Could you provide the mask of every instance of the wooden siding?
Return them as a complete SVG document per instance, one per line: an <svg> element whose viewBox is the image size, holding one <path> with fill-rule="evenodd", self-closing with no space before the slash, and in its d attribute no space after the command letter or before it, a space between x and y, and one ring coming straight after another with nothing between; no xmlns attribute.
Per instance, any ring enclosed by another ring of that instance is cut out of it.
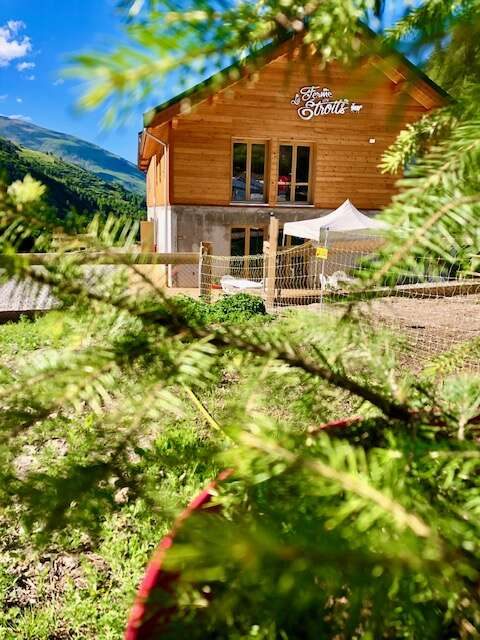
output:
<svg viewBox="0 0 480 640"><path fill-rule="evenodd" d="M155 155L151 157L146 174L146 197L147 207L153 206L158 203L156 202L157 196L156 190L158 187L156 176L157 157Z"/></svg>
<svg viewBox="0 0 480 640"><path fill-rule="evenodd" d="M147 138L147 144L151 149L154 154L150 159L146 173L146 198L148 207L156 205L165 205L166 188L171 186L172 182L171 179L166 184L166 172L167 156L164 151L164 147L151 138ZM166 125L150 132L157 138L161 140L168 145L169 143L169 129ZM167 194L167 204L170 199L170 193Z"/></svg>
<svg viewBox="0 0 480 640"><path fill-rule="evenodd" d="M417 95L410 85L397 83L370 61L353 71L332 65L322 71L315 59L290 61L285 55L269 63L255 74L255 79L244 79L194 107L191 112L178 115L169 123L170 155L170 200L172 204L229 205L231 197L232 138L268 141L269 162L267 180L268 205L276 205L278 150L279 143L306 142L313 144L313 204L320 208L335 208L348 197L361 209L377 209L387 204L393 195L396 178L381 174L378 167L382 154L405 125L420 118L428 109L411 95ZM364 106L360 112L317 117L305 122L300 119L291 100L300 87L312 84L329 88L333 93L332 100L346 97ZM441 105L443 100L430 89L428 104ZM375 144L369 144L369 138L375 138ZM153 177L153 172L147 179L148 184Z"/></svg>

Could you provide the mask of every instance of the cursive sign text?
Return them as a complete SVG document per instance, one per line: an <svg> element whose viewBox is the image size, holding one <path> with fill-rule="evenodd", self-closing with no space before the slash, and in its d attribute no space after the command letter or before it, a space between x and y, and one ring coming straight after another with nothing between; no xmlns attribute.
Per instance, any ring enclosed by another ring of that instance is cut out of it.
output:
<svg viewBox="0 0 480 640"><path fill-rule="evenodd" d="M361 111L363 105L351 102L347 98L332 100L333 94L331 90L325 87L321 88L318 86L312 85L300 88L291 101L291 104L297 107L297 112L300 118L307 121L317 116L336 115L342 115L346 113L357 113Z"/></svg>

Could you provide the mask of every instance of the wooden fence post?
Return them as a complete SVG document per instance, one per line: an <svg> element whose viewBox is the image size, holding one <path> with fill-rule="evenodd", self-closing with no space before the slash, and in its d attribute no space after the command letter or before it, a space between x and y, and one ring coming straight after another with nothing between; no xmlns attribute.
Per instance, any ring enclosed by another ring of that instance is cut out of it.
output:
<svg viewBox="0 0 480 640"><path fill-rule="evenodd" d="M155 228L153 220L140 220L140 252L142 263L137 266L135 270L131 273L130 278L134 286L141 289L142 285L142 277L138 274L142 274L151 280L158 288L164 288L168 283L166 276L168 266L160 265L142 264L147 255L155 252Z"/></svg>
<svg viewBox="0 0 480 640"><path fill-rule="evenodd" d="M273 309L275 297L276 273L276 262L279 226L279 222L272 212L270 216L269 231L268 241L264 243L264 253L266 266L265 271L265 303L267 311L271 311Z"/></svg>
<svg viewBox="0 0 480 640"><path fill-rule="evenodd" d="M211 302L212 278L212 264L211 260L212 250L212 242L201 242L200 246L199 263L199 294L200 298L209 303Z"/></svg>
<svg viewBox="0 0 480 640"><path fill-rule="evenodd" d="M154 222L151 220L142 220L140 223L140 247L141 253L153 253L155 250L154 227Z"/></svg>

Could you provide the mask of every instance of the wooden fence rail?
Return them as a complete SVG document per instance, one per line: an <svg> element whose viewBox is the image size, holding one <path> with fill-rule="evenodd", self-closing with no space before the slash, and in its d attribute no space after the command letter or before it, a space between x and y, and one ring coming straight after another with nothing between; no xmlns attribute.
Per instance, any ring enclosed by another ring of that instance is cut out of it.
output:
<svg viewBox="0 0 480 640"><path fill-rule="evenodd" d="M199 252L163 253L156 253L101 251L96 252L86 251L73 251L64 254L58 253L23 253L12 256L8 255L0 255L0 268L13 264L16 259L21 258L31 265L47 265L55 263L61 257L71 257L76 264L107 265L130 265L134 264L155 265L194 265L199 263Z"/></svg>

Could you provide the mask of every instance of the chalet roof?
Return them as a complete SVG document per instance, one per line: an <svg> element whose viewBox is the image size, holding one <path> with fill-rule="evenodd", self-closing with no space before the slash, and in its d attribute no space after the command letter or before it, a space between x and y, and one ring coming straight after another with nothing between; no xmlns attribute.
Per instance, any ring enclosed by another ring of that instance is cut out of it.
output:
<svg viewBox="0 0 480 640"><path fill-rule="evenodd" d="M268 44L247 58L237 61L201 82L144 113L143 118L144 129L159 126L188 111L194 105L207 99L218 91L223 90L242 79L248 77L252 72L252 66L259 68L292 50L292 44L299 38L298 34L287 33L284 38ZM448 102L452 100L451 96L441 87L432 80L418 67L411 62L402 54L392 48L388 52L388 56L393 56L396 62L396 68L387 69L381 66L381 55L377 57L382 70L395 84L409 80L409 76L413 77L431 93L432 92L444 102ZM361 24L367 37L377 39L377 35L367 25ZM140 160L143 135L140 131L139 160ZM417 90L417 100L421 101L422 90ZM429 101L428 96L424 93L426 101Z"/></svg>
<svg viewBox="0 0 480 640"><path fill-rule="evenodd" d="M195 97L201 100L218 90L227 88L231 84L238 81L242 77L251 73L251 67L252 63L262 66L273 59L280 56L284 53L283 49L295 38L295 35L288 34L284 38L273 43L269 43L254 53L244 59L235 61L230 65L222 69L199 83L144 113L143 118L144 127L154 126L156 117L170 107L178 105L183 101Z"/></svg>
<svg viewBox="0 0 480 640"><path fill-rule="evenodd" d="M252 70L247 66L260 61L263 65L274 57L278 57L283 54L282 46L296 38L298 36L288 34L283 40L268 44L244 60L239 60L199 83L144 113L143 118L144 127L155 125L156 116L173 106L178 105L184 100L194 97L204 98L204 92L210 93L215 90L224 89ZM431 79L417 66L410 61L402 54L392 48L391 53L415 75L443 98L451 99L448 93ZM375 33L366 25L362 25L370 37L377 37ZM172 119L168 117L162 121Z"/></svg>

